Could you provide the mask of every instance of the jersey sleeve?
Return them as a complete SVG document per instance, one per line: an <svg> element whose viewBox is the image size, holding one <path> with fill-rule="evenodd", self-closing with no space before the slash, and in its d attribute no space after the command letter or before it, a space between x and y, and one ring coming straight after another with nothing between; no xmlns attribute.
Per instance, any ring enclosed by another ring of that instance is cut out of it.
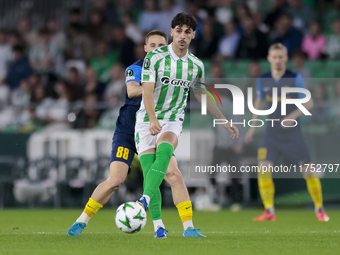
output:
<svg viewBox="0 0 340 255"><path fill-rule="evenodd" d="M265 99L265 94L261 84L260 79L257 79L257 98L261 99L261 100Z"/></svg>
<svg viewBox="0 0 340 255"><path fill-rule="evenodd" d="M295 79L295 87L307 89L307 87L302 76L299 74L298 73ZM298 93L299 98L304 98L306 95L303 93Z"/></svg>
<svg viewBox="0 0 340 255"><path fill-rule="evenodd" d="M153 52L149 52L146 56L143 63L142 72L142 82L151 82L155 83L156 81L156 71L158 70L155 70L155 56L154 58L155 53Z"/></svg>
<svg viewBox="0 0 340 255"><path fill-rule="evenodd" d="M201 83L205 83L205 69L203 63L202 65L202 73L200 78L201 82Z"/></svg>
<svg viewBox="0 0 340 255"><path fill-rule="evenodd" d="M137 65L132 65L128 67L125 72L125 85L128 82L132 81L136 81L136 82L140 83L141 79L141 77L142 67L141 67Z"/></svg>

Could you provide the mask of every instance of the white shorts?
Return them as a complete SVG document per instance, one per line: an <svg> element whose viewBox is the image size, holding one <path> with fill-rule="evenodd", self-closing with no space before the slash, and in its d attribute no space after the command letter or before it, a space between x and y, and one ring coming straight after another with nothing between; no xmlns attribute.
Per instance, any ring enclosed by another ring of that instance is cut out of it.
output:
<svg viewBox="0 0 340 255"><path fill-rule="evenodd" d="M147 150L152 148L156 148L156 145L157 141L163 133L168 132L172 132L176 134L179 140L182 130L182 122L170 121L165 121L159 120L159 122L162 128L161 132L157 135L151 135L149 130L150 126L150 122L141 122L136 124L135 129L135 141L137 152L139 155L143 152Z"/></svg>

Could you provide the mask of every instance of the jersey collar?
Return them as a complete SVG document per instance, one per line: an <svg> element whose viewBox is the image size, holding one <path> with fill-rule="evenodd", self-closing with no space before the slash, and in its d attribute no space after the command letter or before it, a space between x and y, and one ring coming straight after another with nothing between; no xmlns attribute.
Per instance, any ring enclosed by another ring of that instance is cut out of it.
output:
<svg viewBox="0 0 340 255"><path fill-rule="evenodd" d="M172 43L169 45L168 46L171 56L173 57L173 59L177 61L177 60L181 60L185 62L187 61L188 57L188 51L187 49L187 53L181 58L178 57L175 53L172 48Z"/></svg>

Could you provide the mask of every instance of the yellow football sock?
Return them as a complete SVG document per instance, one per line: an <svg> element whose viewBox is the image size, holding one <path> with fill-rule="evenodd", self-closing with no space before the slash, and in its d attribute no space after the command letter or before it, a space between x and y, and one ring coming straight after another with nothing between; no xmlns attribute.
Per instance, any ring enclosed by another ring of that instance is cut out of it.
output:
<svg viewBox="0 0 340 255"><path fill-rule="evenodd" d="M266 173L262 173L260 172L258 176L258 184L261 197L262 200L265 208L266 209L273 207L274 207L274 194L275 192L274 185L273 181L271 177L271 173L267 172Z"/></svg>
<svg viewBox="0 0 340 255"><path fill-rule="evenodd" d="M316 208L320 208L323 206L323 202L322 193L321 183L318 177L317 177L314 172L311 178L305 178L307 185L308 191L311 196L313 201Z"/></svg>
<svg viewBox="0 0 340 255"><path fill-rule="evenodd" d="M91 217L98 212L99 209L103 207L103 205L97 202L91 198L90 198L84 209L84 213L85 213L89 216Z"/></svg>
<svg viewBox="0 0 340 255"><path fill-rule="evenodd" d="M181 203L176 206L178 210L180 218L181 218L182 223L186 221L192 220L193 213L192 208L192 204L190 200Z"/></svg>

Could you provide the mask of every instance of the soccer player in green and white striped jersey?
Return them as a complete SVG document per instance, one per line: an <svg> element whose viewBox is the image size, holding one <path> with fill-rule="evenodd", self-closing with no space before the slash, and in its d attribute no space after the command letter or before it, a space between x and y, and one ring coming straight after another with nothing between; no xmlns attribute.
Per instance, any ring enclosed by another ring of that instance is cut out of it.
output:
<svg viewBox="0 0 340 255"><path fill-rule="evenodd" d="M200 60L187 50L193 37L194 38L197 25L195 18L190 14L180 13L173 18L171 25L171 36L173 36L173 43L167 46L158 48L147 54L144 60L142 74L143 97L140 109L137 113L137 117L135 131L135 140L137 149L144 174L144 190L142 198L138 201L146 210L150 201L158 189L166 173L172 154L178 143L178 139L182 131L182 124L184 120L184 109L186 105L189 89L192 82L198 80L204 83L204 66L201 60ZM204 236L198 230L193 228L192 221L187 219L192 218L192 206L190 201L187 201L182 210L178 209L182 221L186 220L189 224L187 229L183 231L183 236L197 237ZM226 119L209 97L207 103L208 110L215 118L222 119ZM228 123L224 125L231 133L231 138L238 137L238 129ZM200 89L194 89L195 96L200 100Z"/></svg>

